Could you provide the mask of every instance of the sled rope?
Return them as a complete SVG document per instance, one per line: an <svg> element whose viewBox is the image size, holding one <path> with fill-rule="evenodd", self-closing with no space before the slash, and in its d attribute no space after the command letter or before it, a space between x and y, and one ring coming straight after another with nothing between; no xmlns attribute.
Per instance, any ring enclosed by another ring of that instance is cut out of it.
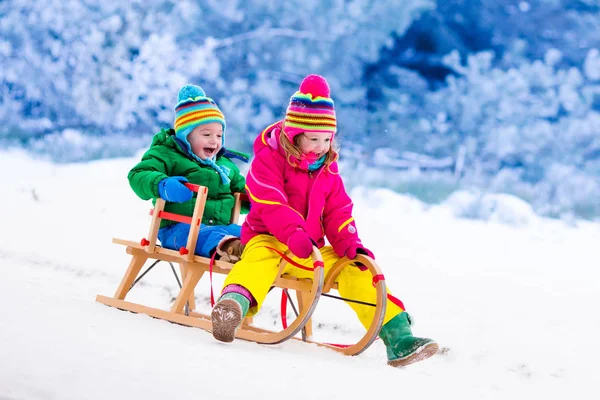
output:
<svg viewBox="0 0 600 400"><path fill-rule="evenodd" d="M210 259L209 266L209 270L210 290L210 295L211 307L214 307L215 303L213 288L213 268L217 251L215 250L211 258Z"/></svg>
<svg viewBox="0 0 600 400"><path fill-rule="evenodd" d="M307 267L296 262L282 252L274 248L267 246L263 246L266 248L275 252L280 256L287 262L292 265L298 268L309 271L314 271L315 268L320 266L323 267L324 265L322 261L315 262L314 261L312 269L311 267Z"/></svg>
<svg viewBox="0 0 600 400"><path fill-rule="evenodd" d="M280 304L280 312L282 325L284 330L287 329L287 317L286 319L287 311L287 302L288 298L287 291L283 288L282 292Z"/></svg>
<svg viewBox="0 0 600 400"><path fill-rule="evenodd" d="M281 306L283 307L282 310L287 313L287 310L285 306L285 302L283 299L287 297L287 300L290 304L296 317L296 319L299 315L294 303L289 295L288 289L282 289L282 303ZM302 339L305 343L307 341L306 330L304 326L301 331L302 333ZM285 318L282 318L282 326L284 323L284 329L288 328L287 327L287 322ZM282 315L284 315L283 312Z"/></svg>
<svg viewBox="0 0 600 400"><path fill-rule="evenodd" d="M304 270L313 271L316 267L320 266L324 266L323 262L315 262L312 268L304 266L296 262L282 252L274 248L267 246L263 246L266 248L275 252L283 258L287 262L296 267ZM399 307L403 310L405 310L404 306L401 300L390 294L387 294L387 299ZM363 304L376 307L376 305L371 303L364 303L357 300L348 299L334 296L330 295L322 294L328 297L331 297L354 303ZM380 281L385 280L385 275L379 274L374 276L373 277L373 287Z"/></svg>

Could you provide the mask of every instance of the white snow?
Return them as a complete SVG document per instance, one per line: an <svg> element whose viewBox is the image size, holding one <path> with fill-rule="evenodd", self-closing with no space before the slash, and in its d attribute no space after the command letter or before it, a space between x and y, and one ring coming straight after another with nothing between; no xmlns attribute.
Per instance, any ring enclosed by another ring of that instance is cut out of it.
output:
<svg viewBox="0 0 600 400"><path fill-rule="evenodd" d="M415 318L414 334L435 338L449 352L401 370L386 366L384 345L378 341L364 353L353 358L293 340L273 347L238 340L229 346L215 342L209 333L110 308L95 302L96 294L113 295L129 261L123 247L111 243L112 236L136 241L147 235L149 203L141 202L129 188L126 175L137 159L104 160L85 164L58 165L32 159L20 152L4 152L0 154L2 227L0 234L0 399L220 399L235 398L262 399L525 399L600 398L597 384L599 351L595 342L600 333L598 251L600 224L585 222L566 223L527 215L528 209L516 201L518 224L506 224L514 219L501 217L491 222L454 217L462 201L456 198L448 205L429 207L408 197L383 190L354 190L355 214L363 242L374 251L394 294L402 299ZM347 343L361 335L361 329L348 306L324 297L316 310L317 339ZM167 265L159 265L127 298L149 305L168 308L177 286ZM279 293L271 294L256 324L268 326L278 322ZM197 290L197 303L203 311L209 310L209 283L202 280ZM495 209L507 216L507 205L494 204ZM213 285L218 293L223 279L218 276Z"/></svg>

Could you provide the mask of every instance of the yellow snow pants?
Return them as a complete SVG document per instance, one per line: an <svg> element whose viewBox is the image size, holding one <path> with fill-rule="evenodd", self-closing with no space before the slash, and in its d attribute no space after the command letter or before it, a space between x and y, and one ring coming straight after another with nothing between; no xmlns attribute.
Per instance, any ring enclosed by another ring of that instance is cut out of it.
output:
<svg viewBox="0 0 600 400"><path fill-rule="evenodd" d="M249 309L248 316L256 314L260 308L269 290L277 276L281 259L280 255L264 246L272 247L282 252L288 251L288 247L277 240L274 236L264 234L253 237L246 246L242 255L241 260L237 262L226 278L224 286L235 284L243 286L250 291L256 301L257 305ZM376 291L372 283L372 274L368 271L362 271L351 264L342 269L336 280L338 284L338 291L341 297L371 303L376 303ZM367 330L371 326L376 307L347 302L357 315L360 321ZM336 262L340 259L330 246L326 246L320 249L323 258L325 276ZM312 278L314 273L287 264L284 272L299 278ZM404 310L388 300L384 320L384 324ZM302 265L312 267L312 258L302 259L293 256L294 261Z"/></svg>

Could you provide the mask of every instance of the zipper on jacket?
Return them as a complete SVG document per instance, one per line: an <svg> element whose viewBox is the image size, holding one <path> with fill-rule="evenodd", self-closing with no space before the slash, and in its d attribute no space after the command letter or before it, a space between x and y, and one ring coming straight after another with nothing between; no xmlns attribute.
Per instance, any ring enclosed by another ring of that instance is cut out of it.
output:
<svg viewBox="0 0 600 400"><path fill-rule="evenodd" d="M310 199L313 191L316 184L316 180L321 174L324 168L320 168L318 171L317 175L309 193L307 197L308 201L308 207L306 217L306 221L308 221L310 214L310 209L311 203ZM312 171L309 171L309 177L312 178Z"/></svg>

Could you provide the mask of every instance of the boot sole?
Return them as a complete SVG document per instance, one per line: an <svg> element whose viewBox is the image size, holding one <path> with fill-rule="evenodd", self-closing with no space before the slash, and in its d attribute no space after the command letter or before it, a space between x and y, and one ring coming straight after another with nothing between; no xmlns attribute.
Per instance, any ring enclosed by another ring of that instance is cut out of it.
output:
<svg viewBox="0 0 600 400"><path fill-rule="evenodd" d="M434 342L430 342L420 347L413 353L403 358L391 361L388 361L388 365L395 367L400 367L412 364L426 359L436 354L439 348L438 344Z"/></svg>
<svg viewBox="0 0 600 400"><path fill-rule="evenodd" d="M212 327L212 333L214 338L219 341L229 343L233 341L237 330L241 324L242 318L242 311L240 306L235 300L226 299L219 302L213 309L211 313Z"/></svg>

